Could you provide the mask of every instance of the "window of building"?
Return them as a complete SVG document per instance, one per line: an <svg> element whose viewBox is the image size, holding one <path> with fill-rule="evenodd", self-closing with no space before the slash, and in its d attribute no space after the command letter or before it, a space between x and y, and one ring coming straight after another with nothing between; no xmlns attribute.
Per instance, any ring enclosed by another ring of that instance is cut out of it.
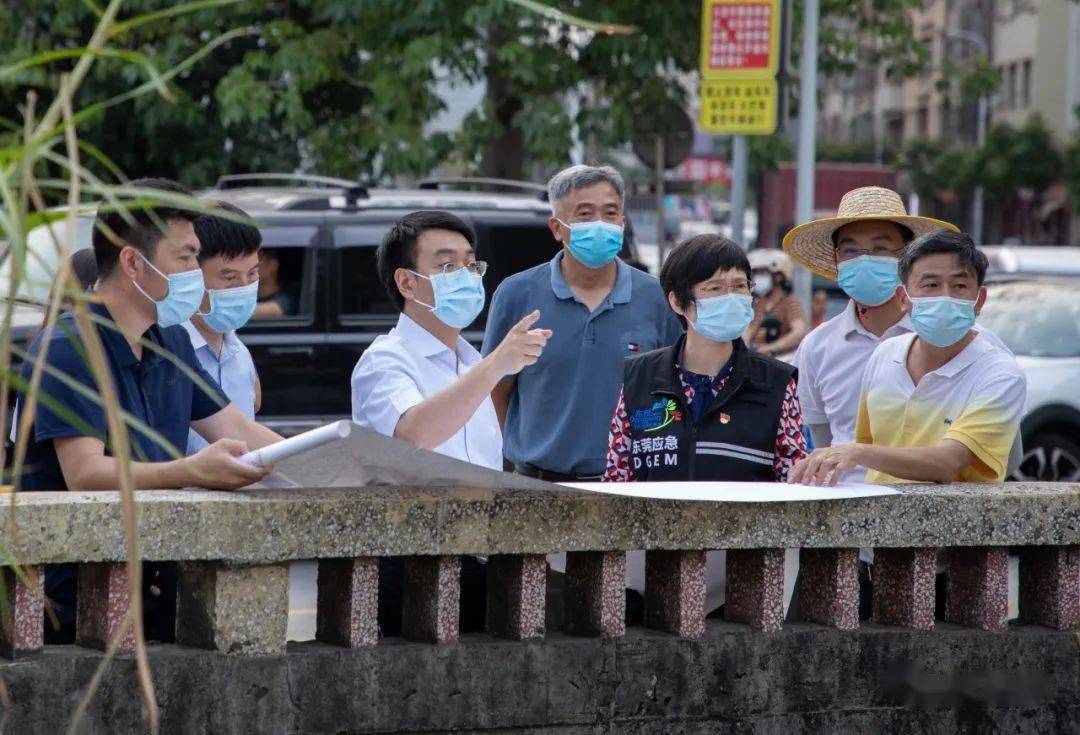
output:
<svg viewBox="0 0 1080 735"><path fill-rule="evenodd" d="M928 137L929 129L929 110L925 103L916 110L915 119L915 128L916 136L920 138L924 138Z"/></svg>
<svg viewBox="0 0 1080 735"><path fill-rule="evenodd" d="M1020 103L1023 108L1028 108L1031 104L1032 61L1029 59L1022 61L1022 68L1020 86Z"/></svg>
<svg viewBox="0 0 1080 735"><path fill-rule="evenodd" d="M902 114L894 114L887 114L884 127L885 145L886 148L898 148L902 143L904 132L904 119Z"/></svg>
<svg viewBox="0 0 1080 735"><path fill-rule="evenodd" d="M1007 67L1006 80L1006 107L1011 110L1016 109L1018 100L1017 91L1017 84L1018 80L1017 67L1017 63L1012 63Z"/></svg>

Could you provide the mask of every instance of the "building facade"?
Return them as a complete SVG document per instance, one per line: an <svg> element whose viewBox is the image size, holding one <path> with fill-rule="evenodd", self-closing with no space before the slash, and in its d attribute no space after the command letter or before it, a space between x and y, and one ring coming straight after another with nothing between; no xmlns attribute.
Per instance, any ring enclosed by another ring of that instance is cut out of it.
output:
<svg viewBox="0 0 1080 735"><path fill-rule="evenodd" d="M1080 4L1067 0L928 0L912 17L913 31L927 50L928 66L926 73L899 82L888 79L881 65L868 64L849 77L823 80L818 124L824 141L869 141L877 152L892 150L913 139L938 139L975 142L977 105L973 100L962 100L956 75L948 76L947 69L961 70L975 62L976 55L984 52L1001 74L1001 84L990 105L990 120L1020 126L1034 113L1041 115L1058 139L1064 141L1079 128L1075 110L1080 103Z"/></svg>

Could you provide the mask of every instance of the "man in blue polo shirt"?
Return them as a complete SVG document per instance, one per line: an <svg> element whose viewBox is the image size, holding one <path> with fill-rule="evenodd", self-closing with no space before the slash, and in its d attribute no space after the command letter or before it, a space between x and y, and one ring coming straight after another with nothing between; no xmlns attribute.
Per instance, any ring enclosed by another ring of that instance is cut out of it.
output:
<svg viewBox="0 0 1080 735"><path fill-rule="evenodd" d="M194 314L204 299L203 277L197 262L199 242L192 225L194 213L165 204L119 213L99 210L92 239L99 276L90 308L121 409L140 423L128 426L132 457L131 476L136 489L163 489L196 486L231 490L260 480L269 469L249 466L238 459L243 453L281 439L276 433L257 424L231 405L196 359L188 334L180 325ZM90 396L100 394L71 313L63 314L45 346L42 332L29 348L31 359L48 347L39 400L35 406L21 486L25 490L115 490L119 485L119 466L106 443L108 435L104 408ZM48 625L47 640L63 642L72 636L75 612L75 565L55 565L46 569L46 590L64 627L58 634ZM175 604L175 577L161 578L161 566L144 574L144 590L157 590L147 598L148 637L169 640ZM166 198L190 195L181 185L161 178L132 181L132 187L161 191ZM189 426L210 443L205 449L185 458ZM29 381L33 358L23 364L22 379Z"/></svg>
<svg viewBox="0 0 1080 735"><path fill-rule="evenodd" d="M504 421L505 455L519 473L553 481L598 480L605 467L608 425L619 395L624 358L672 344L682 333L656 278L629 266L617 258L622 246L624 181L614 168L579 165L561 171L549 181L548 191L553 213L548 226L563 248L551 261L506 279L493 295L482 352L489 355L524 316L537 309L542 316L535 326L553 332L539 360L516 375L501 382L493 393L496 410Z"/></svg>

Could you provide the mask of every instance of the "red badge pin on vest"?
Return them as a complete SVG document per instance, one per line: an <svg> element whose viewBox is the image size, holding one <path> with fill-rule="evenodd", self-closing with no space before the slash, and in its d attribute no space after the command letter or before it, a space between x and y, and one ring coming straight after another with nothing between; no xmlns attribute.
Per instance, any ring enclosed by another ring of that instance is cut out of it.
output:
<svg viewBox="0 0 1080 735"><path fill-rule="evenodd" d="M731 419L730 415L722 412L720 414L720 422L725 425L729 423Z"/></svg>

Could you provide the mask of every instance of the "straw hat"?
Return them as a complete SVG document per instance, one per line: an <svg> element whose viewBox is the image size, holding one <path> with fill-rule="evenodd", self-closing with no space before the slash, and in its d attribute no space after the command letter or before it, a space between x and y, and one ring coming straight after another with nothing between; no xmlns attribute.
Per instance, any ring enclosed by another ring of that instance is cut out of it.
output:
<svg viewBox="0 0 1080 735"><path fill-rule="evenodd" d="M894 222L911 230L915 237L939 230L959 231L955 225L938 219L908 215L901 197L894 190L871 186L854 189L845 194L839 205L836 217L814 220L795 227L785 235L782 246L792 257L812 271L832 280L837 280L837 269L834 255L835 247L833 236L838 229L852 222L874 220L884 220Z"/></svg>

